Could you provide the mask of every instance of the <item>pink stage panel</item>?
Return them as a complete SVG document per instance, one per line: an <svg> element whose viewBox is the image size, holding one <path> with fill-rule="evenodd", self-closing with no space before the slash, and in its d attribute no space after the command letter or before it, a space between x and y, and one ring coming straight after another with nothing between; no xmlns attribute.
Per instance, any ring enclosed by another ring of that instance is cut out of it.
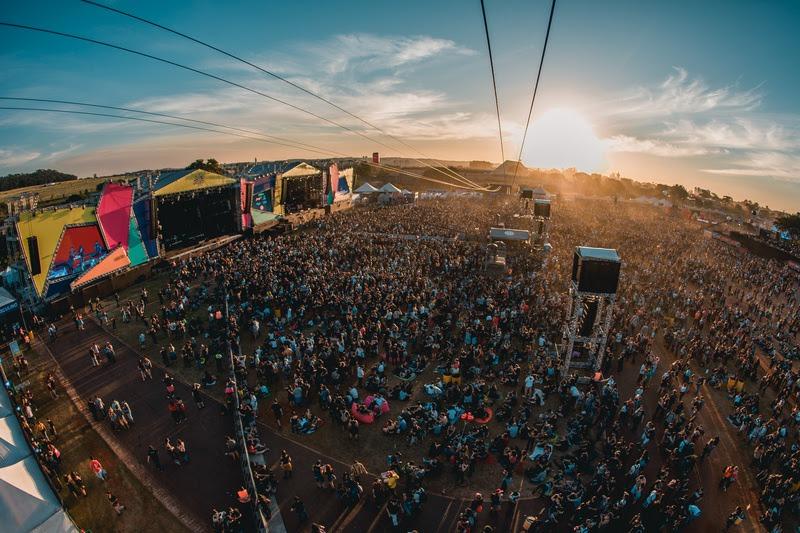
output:
<svg viewBox="0 0 800 533"><path fill-rule="evenodd" d="M112 183L105 184L97 209L97 217L108 248L111 250L121 245L126 251L128 248L129 230L133 196L133 187Z"/></svg>

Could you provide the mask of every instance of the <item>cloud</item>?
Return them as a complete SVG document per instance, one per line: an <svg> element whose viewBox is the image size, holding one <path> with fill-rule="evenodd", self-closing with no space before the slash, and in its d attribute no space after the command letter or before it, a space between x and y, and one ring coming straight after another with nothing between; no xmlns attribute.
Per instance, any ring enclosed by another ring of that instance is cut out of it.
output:
<svg viewBox="0 0 800 533"><path fill-rule="evenodd" d="M687 157L705 155L713 153L719 153L719 151L701 146L687 146L670 143L657 139L644 139L626 135L617 135L604 140L607 150L611 152L643 153L663 157Z"/></svg>
<svg viewBox="0 0 800 533"><path fill-rule="evenodd" d="M613 115L631 115L639 117L660 117L681 114L696 114L712 112L734 112L751 111L760 106L763 96L760 86L744 90L739 89L736 84L713 88L700 78L691 78L687 70L681 67L674 67L674 72L656 87L639 87L630 93L617 100L616 105L611 105L609 113Z"/></svg>
<svg viewBox="0 0 800 533"><path fill-rule="evenodd" d="M60 150L55 151L43 157L43 160L50 161L58 159L81 148L83 146L80 144L72 144L65 148Z"/></svg>
<svg viewBox="0 0 800 533"><path fill-rule="evenodd" d="M727 167L702 169L703 172L720 175L766 177L770 177L787 181L800 182L800 155L777 152L753 152L734 160L732 166Z"/></svg>
<svg viewBox="0 0 800 533"><path fill-rule="evenodd" d="M438 56L445 52L454 52L460 54L474 54L471 50L457 46L454 41L426 36L400 37L386 37L369 34L346 34L335 36L325 42L306 46L306 50L328 74L339 74L351 71L366 73L395 69L402 66L406 66Z"/></svg>
<svg viewBox="0 0 800 533"><path fill-rule="evenodd" d="M780 124L773 122L767 122L744 118L734 118L727 120L713 119L704 123L684 119L673 123L667 123L667 128L661 133L668 138L676 139L680 142L696 146L756 150L788 150L800 147L800 140L796 134L788 131Z"/></svg>
<svg viewBox="0 0 800 533"><path fill-rule="evenodd" d="M23 165L37 159L42 155L41 152L15 149L0 149L0 167L4 167L11 168Z"/></svg>

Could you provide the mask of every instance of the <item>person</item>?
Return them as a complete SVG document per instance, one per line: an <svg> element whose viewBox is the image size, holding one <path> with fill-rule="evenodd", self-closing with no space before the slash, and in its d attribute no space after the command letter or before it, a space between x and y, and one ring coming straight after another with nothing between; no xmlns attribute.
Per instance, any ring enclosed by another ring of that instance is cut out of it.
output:
<svg viewBox="0 0 800 533"><path fill-rule="evenodd" d="M152 363L150 359L144 356L139 359L138 366L140 373L142 382L153 378L152 373Z"/></svg>
<svg viewBox="0 0 800 533"><path fill-rule="evenodd" d="M307 511L303 502L299 496L295 496L291 505L290 508L297 516L299 522L304 522L308 519L308 515Z"/></svg>
<svg viewBox="0 0 800 533"><path fill-rule="evenodd" d="M276 398L272 401L271 407L276 424L278 429L282 429L282 425L283 409L281 405Z"/></svg>
<svg viewBox="0 0 800 533"><path fill-rule="evenodd" d="M732 527L742 523L746 517L745 513L741 506L737 506L731 514L727 517L724 529L724 531L728 531Z"/></svg>
<svg viewBox="0 0 800 533"><path fill-rule="evenodd" d="M154 446L150 445L148 448L147 457L147 462L153 465L157 470L162 471L164 470L159 455L158 450Z"/></svg>
<svg viewBox="0 0 800 533"><path fill-rule="evenodd" d="M114 511L117 515L121 515L125 508L125 507L113 493L107 490L106 496Z"/></svg>
<svg viewBox="0 0 800 533"><path fill-rule="evenodd" d="M92 456L90 456L89 465L91 471L95 474L97 478L104 482L106 481L108 476L107 472L99 460L96 459Z"/></svg>
<svg viewBox="0 0 800 533"><path fill-rule="evenodd" d="M198 409L203 409L205 406L204 399L201 391L202 387L200 383L194 383L192 387L192 396L195 403Z"/></svg>
<svg viewBox="0 0 800 533"><path fill-rule="evenodd" d="M280 465L283 472L283 478L287 479L292 477L293 466L291 457L286 450L282 450L280 460Z"/></svg>

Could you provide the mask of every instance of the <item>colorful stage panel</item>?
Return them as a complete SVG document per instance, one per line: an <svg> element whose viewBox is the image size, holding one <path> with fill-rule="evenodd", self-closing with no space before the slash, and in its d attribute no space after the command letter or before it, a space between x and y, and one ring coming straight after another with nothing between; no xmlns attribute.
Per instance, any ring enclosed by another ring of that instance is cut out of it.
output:
<svg viewBox="0 0 800 533"><path fill-rule="evenodd" d="M149 257L137 225L136 218L132 217L129 224L129 235L128 239L129 245L127 252L128 257L131 266L137 266L148 261Z"/></svg>
<svg viewBox="0 0 800 533"><path fill-rule="evenodd" d="M117 247L96 264L82 274L81 276L71 283L70 287L72 290L85 285L99 280L131 265L131 261L128 256L123 247Z"/></svg>
<svg viewBox="0 0 800 533"><path fill-rule="evenodd" d="M226 176L202 170L193 170L191 171L179 171L165 175L160 177L154 188L153 196L159 197L171 194L182 193L210 188L230 185L234 184L238 181Z"/></svg>
<svg viewBox="0 0 800 533"><path fill-rule="evenodd" d="M56 266L67 263L73 263L76 261L105 254L106 249L103 242L98 225L92 224L83 226L71 227L65 229L51 266L51 270Z"/></svg>
<svg viewBox="0 0 800 533"><path fill-rule="evenodd" d="M148 199L143 199L134 203L133 208L138 228L146 250L147 254L150 258L154 258L158 257L158 249L156 241L150 238L151 225L150 218L150 203Z"/></svg>
<svg viewBox="0 0 800 533"><path fill-rule="evenodd" d="M133 188L129 186L115 183L107 183L103 189L97 209L97 218L108 249L113 249L120 245L127 249L128 245L129 229L133 197Z"/></svg>
<svg viewBox="0 0 800 533"><path fill-rule="evenodd" d="M44 288L49 270L54 258L55 250L65 226L69 225L96 222L94 208L81 207L71 209L66 208L49 211L36 212L35 216L31 211L21 213L17 226L20 243L29 272L31 268L31 260L29 256L28 237L36 237L38 246L38 261L41 267L41 273L32 276L34 287L40 296Z"/></svg>

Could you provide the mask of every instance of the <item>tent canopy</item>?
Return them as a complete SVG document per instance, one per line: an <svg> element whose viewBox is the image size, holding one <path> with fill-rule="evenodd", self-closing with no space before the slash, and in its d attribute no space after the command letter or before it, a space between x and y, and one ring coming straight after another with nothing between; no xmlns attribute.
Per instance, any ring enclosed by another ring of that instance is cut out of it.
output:
<svg viewBox="0 0 800 533"><path fill-rule="evenodd" d="M367 194L379 192L379 189L378 189L369 183L364 183L363 185L358 188L357 188L355 192L361 194Z"/></svg>
<svg viewBox="0 0 800 533"><path fill-rule="evenodd" d="M39 466L29 446L19 422L13 412L8 394L4 387L0 387L0 525L0 531L11 531L49 533L77 533L77 529L66 514Z"/></svg>
<svg viewBox="0 0 800 533"><path fill-rule="evenodd" d="M387 193L400 193L401 191L399 188L394 185L390 183L387 183L381 187L380 192Z"/></svg>

